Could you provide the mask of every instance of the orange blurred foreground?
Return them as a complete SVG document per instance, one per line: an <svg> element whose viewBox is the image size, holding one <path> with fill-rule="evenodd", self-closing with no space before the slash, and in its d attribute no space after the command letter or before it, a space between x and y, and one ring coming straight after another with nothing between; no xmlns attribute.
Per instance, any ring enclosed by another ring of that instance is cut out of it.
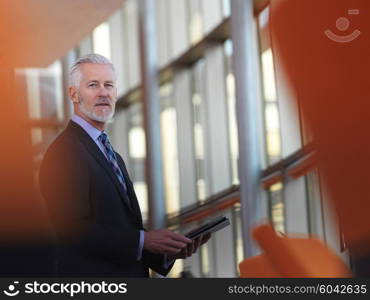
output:
<svg viewBox="0 0 370 300"><path fill-rule="evenodd" d="M17 1L9 0L1 0L0 5L0 80L1 84L0 95L1 110L0 127L0 232L0 275L10 276L44 274L50 273L52 253L50 239L51 233L46 211L43 203L38 194L35 182L36 176L32 160L34 155L31 143L31 129L28 114L26 87L24 80L20 77L15 80L15 68L46 67L64 55L98 25L105 20L117 9L122 5L123 0L107 0L103 1L89 0L50 0L46 1L32 0Z"/></svg>
<svg viewBox="0 0 370 300"><path fill-rule="evenodd" d="M368 217L370 209L370 94L370 77L368 73L370 69L370 0L325 0L321 1L311 0L273 0L271 16L272 39L274 50L281 58L304 115L312 132L318 154L320 172L338 216L341 228L347 244L356 256L370 255L370 218Z"/></svg>
<svg viewBox="0 0 370 300"><path fill-rule="evenodd" d="M72 0L51 0L47 1L29 0L21 1L3 0L0 4L0 80L1 84L0 97L1 101L0 136L0 236L5 235L12 239L19 235L28 237L34 233L45 233L48 229L45 210L42 201L37 197L34 172L32 164L33 152L31 141L31 128L29 124L26 81L19 76L15 82L15 68L45 67L63 56L97 25L108 18L112 13L122 5L123 0L109 0L105 1L85 0L78 1Z"/></svg>
<svg viewBox="0 0 370 300"><path fill-rule="evenodd" d="M350 271L340 258L331 250L324 245L320 240L312 238L300 238L284 237L278 236L270 225L263 225L256 228L253 233L255 239L263 250L263 254L243 261L239 265L241 277L298 277L302 278L307 277L351 277L352 275Z"/></svg>

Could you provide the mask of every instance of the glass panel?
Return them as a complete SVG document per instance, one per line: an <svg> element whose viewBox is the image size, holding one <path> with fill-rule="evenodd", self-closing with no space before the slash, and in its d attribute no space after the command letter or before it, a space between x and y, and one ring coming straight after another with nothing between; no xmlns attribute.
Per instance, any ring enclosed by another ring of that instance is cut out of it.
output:
<svg viewBox="0 0 370 300"><path fill-rule="evenodd" d="M171 101L172 85L167 83L160 88L162 110L160 118L161 126L162 157L163 164L164 186L166 202L166 209L167 213L175 213L180 210L179 171L178 151L177 144L177 128L176 111Z"/></svg>
<svg viewBox="0 0 370 300"><path fill-rule="evenodd" d="M227 99L228 115L229 127L228 125L229 133L229 138L230 152L232 179L232 184L239 184L238 164L239 154L238 132L237 128L236 107L235 84L235 79L234 75L232 71L232 53L233 55L232 40L227 40L224 45L224 49L226 58L226 83Z"/></svg>
<svg viewBox="0 0 370 300"><path fill-rule="evenodd" d="M26 80L27 90L27 95L28 105L29 117L32 119L40 119L41 117L41 110L40 95L39 74L39 70L37 69L25 69Z"/></svg>
<svg viewBox="0 0 370 300"><path fill-rule="evenodd" d="M233 209L234 222L235 226L235 249L236 265L236 269L238 276L239 274L239 268L238 266L241 261L244 260L244 254L243 239L242 230L241 213L240 206L238 203Z"/></svg>
<svg viewBox="0 0 370 300"><path fill-rule="evenodd" d="M63 97L62 78L62 69L60 61L57 61L46 68L35 68L17 69L16 72L17 83L20 85L18 89L25 92L20 92L23 98L19 101L27 100L27 114L30 119L40 120L61 121L64 119ZM41 128L31 128L30 131L31 139L34 146L34 152L35 156L39 155L55 136L58 131L54 128L39 127Z"/></svg>
<svg viewBox="0 0 370 300"><path fill-rule="evenodd" d="M224 17L229 17L231 13L231 11L230 0L222 0L223 14Z"/></svg>
<svg viewBox="0 0 370 300"><path fill-rule="evenodd" d="M111 58L110 39L110 31L109 24L107 23L102 23L102 24L95 28L93 32L93 52L104 56L110 59Z"/></svg>
<svg viewBox="0 0 370 300"><path fill-rule="evenodd" d="M206 177L206 170L205 147L205 128L206 130L205 105L203 97L202 99L203 93L202 88L203 80L202 80L204 72L204 62L201 60L196 63L192 71L192 95L193 117L193 125L195 161L196 180L197 190L197 196L199 201L203 201L208 195L208 191Z"/></svg>
<svg viewBox="0 0 370 300"><path fill-rule="evenodd" d="M202 14L201 3L199 0L191 0L187 1L188 5L189 19L189 35L190 33L189 39L191 44L194 44L200 40L203 36L203 29L204 25L203 22L204 22Z"/></svg>
<svg viewBox="0 0 370 300"><path fill-rule="evenodd" d="M135 192L139 203L142 215L143 220L144 224L148 219L148 195L147 186L146 182L142 181L136 180L132 178Z"/></svg>
<svg viewBox="0 0 370 300"><path fill-rule="evenodd" d="M268 157L271 164L276 162L281 159L281 144L280 133L279 114L277 106L275 103L265 103L265 117L266 139L266 144Z"/></svg>
<svg viewBox="0 0 370 300"><path fill-rule="evenodd" d="M265 128L266 147L266 151L268 164L272 164L281 159L281 139L280 126L279 111L277 95L275 72L273 52L272 51L271 46L269 22L269 6L266 9L262 11L258 17L259 31L261 55L262 80L263 92Z"/></svg>
<svg viewBox="0 0 370 300"><path fill-rule="evenodd" d="M281 183L276 183L270 187L268 194L269 198L270 208L270 218L276 231L283 233L285 232L285 221L284 212L283 191L283 184Z"/></svg>
<svg viewBox="0 0 370 300"><path fill-rule="evenodd" d="M324 230L323 225L324 227L323 212L323 203L322 203L320 187L318 172L317 170L311 172L306 175L306 183L308 198L308 207L309 213L308 217L309 223L309 232L315 234L324 238Z"/></svg>
<svg viewBox="0 0 370 300"><path fill-rule="evenodd" d="M263 52L261 57L262 61L262 71L264 87L264 93L265 101L275 101L277 100L276 89L276 85L274 69L274 65L273 56L271 48L269 48Z"/></svg>
<svg viewBox="0 0 370 300"><path fill-rule="evenodd" d="M145 140L145 132L143 128L138 126L136 126L129 129L129 151L131 158L140 159L145 159L146 155Z"/></svg>
<svg viewBox="0 0 370 300"><path fill-rule="evenodd" d="M129 155L130 177L133 182L135 190L141 210L144 223L148 220L148 196L147 185L145 177L145 169L146 147L145 132L143 128L143 120L141 112L141 103L137 103L130 106L128 110L128 143Z"/></svg>
<svg viewBox="0 0 370 300"><path fill-rule="evenodd" d="M209 243L207 243L200 247L201 266L202 273L203 277L208 277L210 274L210 264L209 247Z"/></svg>
<svg viewBox="0 0 370 300"><path fill-rule="evenodd" d="M55 79L55 97L57 113L57 118L60 122L64 120L64 107L63 103L64 99L63 100L64 94L62 78L62 66L61 61L57 61L54 63L49 67Z"/></svg>
<svg viewBox="0 0 370 300"><path fill-rule="evenodd" d="M62 70L60 61L56 61L47 68L37 68L21 69L17 70L17 76L25 76L26 80L26 84L28 105L29 117L33 119L63 120L63 99L62 76Z"/></svg>

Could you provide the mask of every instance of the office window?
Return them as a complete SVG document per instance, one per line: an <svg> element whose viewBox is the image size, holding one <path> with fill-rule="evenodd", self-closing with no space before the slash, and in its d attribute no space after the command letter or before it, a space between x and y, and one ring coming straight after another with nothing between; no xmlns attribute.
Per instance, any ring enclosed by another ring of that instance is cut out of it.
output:
<svg viewBox="0 0 370 300"><path fill-rule="evenodd" d="M230 221L230 225L217 232L213 234L212 249L212 253L211 253L213 257L212 261L214 265L212 269L212 276L225 278L230 277L235 277L236 273L235 266L234 264L236 260L235 253L235 235L234 233L236 229L235 226L236 225L233 219L233 208L224 210L219 213L227 217ZM216 218L216 215L212 216Z"/></svg>
<svg viewBox="0 0 370 300"><path fill-rule="evenodd" d="M305 176L307 189L308 200L309 222L309 232L321 237L325 239L324 228L324 223L323 206L321 194L319 174L318 170L313 170Z"/></svg>
<svg viewBox="0 0 370 300"><path fill-rule="evenodd" d="M93 52L93 48L92 33L91 33L83 39L78 46L78 56L81 57L87 54L89 54Z"/></svg>
<svg viewBox="0 0 370 300"><path fill-rule="evenodd" d="M201 0L202 7L202 11L204 23L204 31L206 34L210 32L222 21L223 9L223 4L221 0Z"/></svg>
<svg viewBox="0 0 370 300"><path fill-rule="evenodd" d="M232 0L222 0L222 10L224 18L229 17L231 13L230 1Z"/></svg>
<svg viewBox="0 0 370 300"><path fill-rule="evenodd" d="M194 205L197 201L196 174L195 170L194 149L194 133L193 110L191 80L192 69L185 69L174 74L173 81L173 100L176 108L177 134L178 152L179 166L180 196L181 208L187 207L190 205Z"/></svg>
<svg viewBox="0 0 370 300"><path fill-rule="evenodd" d="M210 263L211 265L210 256L210 244L212 244L212 242L210 240L209 242L205 244L200 248L200 252L201 266L202 277L210 277L211 268Z"/></svg>
<svg viewBox="0 0 370 300"><path fill-rule="evenodd" d="M275 82L273 61L272 52L270 48L262 53L263 89L264 93L265 107L264 111L265 113L265 123L267 155L268 155L268 161L271 165L281 159L281 144L280 125L278 103L277 103Z"/></svg>
<svg viewBox="0 0 370 300"><path fill-rule="evenodd" d="M268 6L259 14L258 19L261 59L263 94L266 155L267 166L275 164L288 158L302 148L301 126L299 107L297 104L297 96L289 81L287 76L284 71L284 63L278 50L272 48L274 41L270 31L270 22L269 17L270 9ZM289 176L284 176L284 187L274 186L269 190L271 214L271 217L275 227L282 231L305 233L310 232L310 225L309 214L310 210L307 195L307 186L305 178L292 178Z"/></svg>
<svg viewBox="0 0 370 300"><path fill-rule="evenodd" d="M109 24L107 23L102 23L102 24L95 28L93 32L93 47L94 53L96 53L104 56L108 58L109 59L111 59L110 38L110 31Z"/></svg>
<svg viewBox="0 0 370 300"><path fill-rule="evenodd" d="M127 54L125 52L125 43L123 31L123 18L122 9L119 9L112 15L108 21L109 26L110 44L110 48L111 60L115 68L116 77L117 81L117 94L120 98L124 93L127 82L125 71L124 61Z"/></svg>
<svg viewBox="0 0 370 300"><path fill-rule="evenodd" d="M170 47L173 40L169 37L172 32L173 28L168 25L172 25L171 18L170 9L169 5L173 5L177 1L165 0L156 0L156 22L157 54L159 68L167 64L170 59ZM184 35L186 38L186 30ZM182 12L184 15L186 14ZM183 26L185 27L185 23Z"/></svg>
<svg viewBox="0 0 370 300"><path fill-rule="evenodd" d="M232 178L231 174L229 136L229 127L226 84L225 56L223 44L220 44L207 48L204 56L205 64L205 70L204 83L205 91L204 96L206 120L205 133L206 147L206 163L208 163L207 174L207 178L210 194L215 194L231 186Z"/></svg>
<svg viewBox="0 0 370 300"><path fill-rule="evenodd" d="M236 272L238 276L239 274L239 270L238 266L240 262L244 260L244 253L243 240L244 238L242 232L241 211L241 209L240 204L238 204L232 208L234 227L234 238L235 260Z"/></svg>
<svg viewBox="0 0 370 300"><path fill-rule="evenodd" d="M285 215L284 211L283 192L283 184L279 182L273 185L269 188L268 194L270 206L270 219L276 231L283 233L285 232Z"/></svg>
<svg viewBox="0 0 370 300"><path fill-rule="evenodd" d="M280 160L282 152L281 144L280 120L276 84L274 60L271 45L269 29L269 8L264 9L258 17L261 57L262 79L264 108L265 130L265 140L267 159L267 164L272 164Z"/></svg>
<svg viewBox="0 0 370 300"><path fill-rule="evenodd" d="M189 45L187 13L186 7L187 7L188 0L177 0L175 1L171 0L167 0L167 7L169 13L165 16L163 21L169 22L166 25L169 32L169 44L170 58L174 59L178 57L186 51ZM162 35L166 33L163 31Z"/></svg>
<svg viewBox="0 0 370 300"><path fill-rule="evenodd" d="M188 7L188 20L189 36L190 44L195 44L200 40L201 40L203 36L204 26L204 21L202 13L202 5L201 0L189 0L187 1Z"/></svg>
<svg viewBox="0 0 370 300"><path fill-rule="evenodd" d="M60 61L57 61L46 68L38 68L18 69L16 72L17 79L22 81L23 88L25 92L23 96L27 99L21 99L27 101L27 105L28 117L33 120L44 120L58 123L64 119L63 95L62 80L62 70ZM42 152L44 148L50 143L56 132L56 127L45 127L40 128L31 128L31 136L32 144L36 146L37 152Z"/></svg>
<svg viewBox="0 0 370 300"><path fill-rule="evenodd" d="M209 190L207 186L207 170L205 148L205 138L206 124L204 92L203 88L204 82L204 61L200 59L194 66L192 72L192 94L193 116L193 123L194 145L196 177L197 195L198 201L204 201L209 194Z"/></svg>
<svg viewBox="0 0 370 300"><path fill-rule="evenodd" d="M145 177L145 169L146 147L145 132L143 126L143 120L141 112L141 103L137 103L130 106L128 110L129 116L129 123L128 127L129 129L128 133L130 169L130 174L139 203L141 210L144 223L148 220L148 196L147 185Z"/></svg>
<svg viewBox="0 0 370 300"><path fill-rule="evenodd" d="M228 40L224 43L224 47L226 62L225 70L226 80L226 89L227 97L226 97L228 112L228 121L230 153L231 166L232 184L239 184L238 164L239 154L238 131L237 127L236 108L235 83L235 79L234 75L232 71L232 53L233 55L232 40Z"/></svg>
<svg viewBox="0 0 370 300"><path fill-rule="evenodd" d="M179 180L179 167L177 143L177 128L176 111L173 103L172 90L172 84L166 83L160 87L161 108L162 106L160 118L161 128L162 155L165 197L166 203L166 209L167 213L177 213L180 209Z"/></svg>
<svg viewBox="0 0 370 300"><path fill-rule="evenodd" d="M40 94L39 71L36 69L25 69L26 86L28 105L28 114L30 119L41 119L41 107ZM33 146L42 142L42 128L31 128L31 138Z"/></svg>
<svg viewBox="0 0 370 300"><path fill-rule="evenodd" d="M125 162L126 166L129 172L131 170L130 166L129 151L129 137L128 139L129 130L128 126L129 124L128 120L130 116L128 109L116 108L116 111L114 115L114 122L108 124L107 132L108 132L111 143L116 152L118 152L123 158ZM140 154L139 157L145 157L145 155ZM132 148L133 157L135 151Z"/></svg>
<svg viewBox="0 0 370 300"><path fill-rule="evenodd" d="M123 22L123 35L124 47L123 51L125 55L124 58L124 67L125 89L124 93L135 87L140 84L140 58L139 35L138 5L139 2L135 0L126 0L122 8Z"/></svg>
<svg viewBox="0 0 370 300"><path fill-rule="evenodd" d="M289 176L284 180L284 211L285 219L284 217L285 230L288 232L292 232L306 234L309 232L308 208L307 193L305 180L304 176L297 178L293 178Z"/></svg>

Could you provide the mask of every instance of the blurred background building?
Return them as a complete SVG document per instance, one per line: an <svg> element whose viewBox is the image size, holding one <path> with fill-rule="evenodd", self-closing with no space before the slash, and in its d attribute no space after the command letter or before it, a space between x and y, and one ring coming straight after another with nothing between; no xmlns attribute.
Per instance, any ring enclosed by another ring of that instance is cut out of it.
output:
<svg viewBox="0 0 370 300"><path fill-rule="evenodd" d="M271 221L278 232L292 232L317 235L348 261L336 221L325 201L326 194L320 182L320 174L312 165L312 152L310 133L304 125L294 93L289 89L278 53L274 52L270 32L269 1L261 0L249 1L225 0L154 0L152 9L145 11L145 0L126 0L112 16L94 29L61 58L46 68L29 68L17 69L17 75L22 81L31 127L30 133L33 147L33 161L36 171L49 144L68 122L72 112L71 103L66 93L69 66L76 58L89 53L99 53L111 59L117 70L119 97L114 121L109 128L112 144L125 160L139 200L145 222L150 222L149 208L158 204L166 209L157 212L169 229L185 232L211 217L222 214L230 218L232 225L219 232L196 254L186 260L178 260L169 277L179 277L182 271L189 271L195 277L238 277L238 262L259 252L249 236L251 227L261 222ZM152 181L148 181L147 153L152 146L147 137L152 124L145 121L145 105L150 108L152 104L146 102L144 90L147 84L153 86L159 105L158 127L160 132L160 157L163 179L159 186L163 191L163 203L151 202ZM155 66L156 74L143 84L142 75L149 63L145 65L146 53L155 54L149 59Z"/></svg>

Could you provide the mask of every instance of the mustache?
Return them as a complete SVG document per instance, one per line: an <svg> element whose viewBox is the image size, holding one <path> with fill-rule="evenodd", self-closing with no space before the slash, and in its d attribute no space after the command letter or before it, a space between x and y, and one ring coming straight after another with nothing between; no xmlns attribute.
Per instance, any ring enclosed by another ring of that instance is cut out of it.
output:
<svg viewBox="0 0 370 300"><path fill-rule="evenodd" d="M95 105L96 106L101 105L105 105L103 104L111 106L111 99L107 97L100 97Z"/></svg>

